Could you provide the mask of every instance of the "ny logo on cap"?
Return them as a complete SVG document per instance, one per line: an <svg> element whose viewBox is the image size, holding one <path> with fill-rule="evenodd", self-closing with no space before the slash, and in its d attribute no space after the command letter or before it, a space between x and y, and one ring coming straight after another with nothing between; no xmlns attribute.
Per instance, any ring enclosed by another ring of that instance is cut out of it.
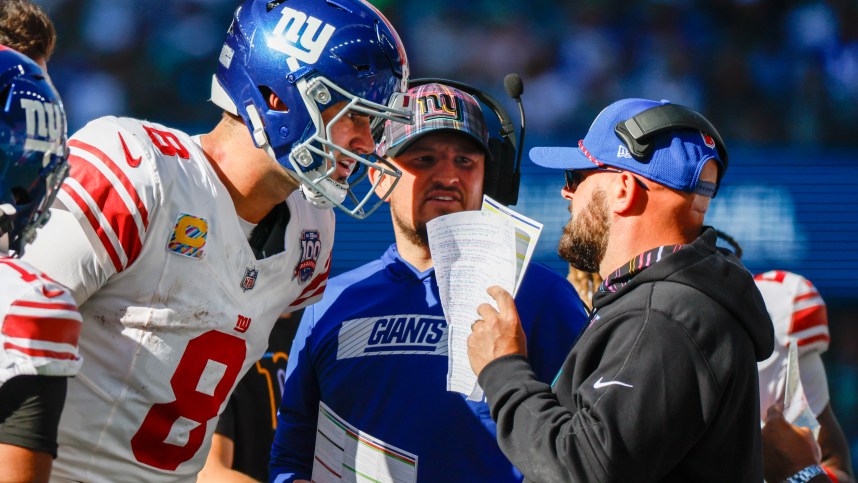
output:
<svg viewBox="0 0 858 483"><path fill-rule="evenodd" d="M444 93L440 94L430 94L417 98L418 108L423 121L430 121L436 119L452 119L456 121L462 121L463 117L463 110L461 104L461 100L457 97Z"/></svg>

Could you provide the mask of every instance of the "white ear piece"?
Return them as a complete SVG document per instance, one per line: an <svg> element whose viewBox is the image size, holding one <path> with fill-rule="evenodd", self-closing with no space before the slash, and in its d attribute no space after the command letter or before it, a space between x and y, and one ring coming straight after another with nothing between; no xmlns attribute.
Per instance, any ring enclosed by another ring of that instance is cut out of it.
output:
<svg viewBox="0 0 858 483"><path fill-rule="evenodd" d="M16 210L14 206L10 204L6 203L7 204L0 204L0 212L2 212L2 214L11 216L16 214Z"/></svg>
<svg viewBox="0 0 858 483"><path fill-rule="evenodd" d="M9 246L10 236L9 232L12 228L11 220L5 219L7 216L11 216L15 214L16 210L13 205L6 203L8 204L0 204L0 254L5 254L9 253ZM8 228L4 228L4 226L8 226Z"/></svg>

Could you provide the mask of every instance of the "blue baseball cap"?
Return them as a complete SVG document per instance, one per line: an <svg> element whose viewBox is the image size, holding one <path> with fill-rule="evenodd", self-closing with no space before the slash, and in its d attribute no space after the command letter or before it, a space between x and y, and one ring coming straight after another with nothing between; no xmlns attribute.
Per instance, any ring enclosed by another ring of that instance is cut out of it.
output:
<svg viewBox="0 0 858 483"><path fill-rule="evenodd" d="M578 147L535 147L530 150L530 158L535 164L548 168L570 170L590 170L608 166L631 172L673 189L714 197L727 166L727 154L719 135L710 123L697 112L666 100L657 101L635 98L630 98L615 102L603 109L593 122L585 138L578 143ZM703 167L712 158L718 162L718 176L716 184L698 180ZM640 114L661 106L672 106L662 112L655 111L643 119L631 120ZM636 140L646 141L646 145L629 146L627 142L634 144ZM644 132L644 138L634 138Z"/></svg>

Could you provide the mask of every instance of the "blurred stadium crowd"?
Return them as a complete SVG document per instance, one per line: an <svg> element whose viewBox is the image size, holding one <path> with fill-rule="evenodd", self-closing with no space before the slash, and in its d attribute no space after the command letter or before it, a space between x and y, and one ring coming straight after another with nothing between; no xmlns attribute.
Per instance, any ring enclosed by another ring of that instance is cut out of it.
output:
<svg viewBox="0 0 858 483"><path fill-rule="evenodd" d="M847 0L659 0L629 2L618 0L583 0L578 2L490 0L375 0L403 36L415 76L445 76L473 83L503 97L501 78L510 71L518 71L525 80L530 128L535 132L557 132L586 125L601 107L622 96L663 97L705 112L728 140L753 143L852 144L858 115L858 2ZM69 109L72 128L102 113L123 113L192 126L209 122L210 114L197 108L208 95L208 78L235 0L45 0L40 2L56 21L61 43L51 68Z"/></svg>
<svg viewBox="0 0 858 483"><path fill-rule="evenodd" d="M519 72L524 80L529 132L544 138L562 138L568 132L582 133L600 108L621 97L667 98L705 113L729 143L759 146L854 147L858 123L858 0L581 0L567 3L558 0L372 0L390 19L402 35L411 63L412 77L445 77L474 84L503 100L502 78L509 72ZM208 102L211 74L236 0L36 0L55 21L60 39L49 69L66 105L72 132L94 117L109 114L147 118L196 133L212 127L219 111ZM832 349L827 356L834 407L851 442L853 458L858 468L858 319L851 308L832 312Z"/></svg>

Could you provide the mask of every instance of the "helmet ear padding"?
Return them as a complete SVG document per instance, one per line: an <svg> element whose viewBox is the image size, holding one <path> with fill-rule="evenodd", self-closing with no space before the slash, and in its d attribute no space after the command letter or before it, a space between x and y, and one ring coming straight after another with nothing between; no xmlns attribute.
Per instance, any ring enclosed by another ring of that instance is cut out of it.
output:
<svg viewBox="0 0 858 483"><path fill-rule="evenodd" d="M235 116L239 116L239 115L236 105L220 83L216 74L212 76L211 93L211 102L225 111Z"/></svg>

